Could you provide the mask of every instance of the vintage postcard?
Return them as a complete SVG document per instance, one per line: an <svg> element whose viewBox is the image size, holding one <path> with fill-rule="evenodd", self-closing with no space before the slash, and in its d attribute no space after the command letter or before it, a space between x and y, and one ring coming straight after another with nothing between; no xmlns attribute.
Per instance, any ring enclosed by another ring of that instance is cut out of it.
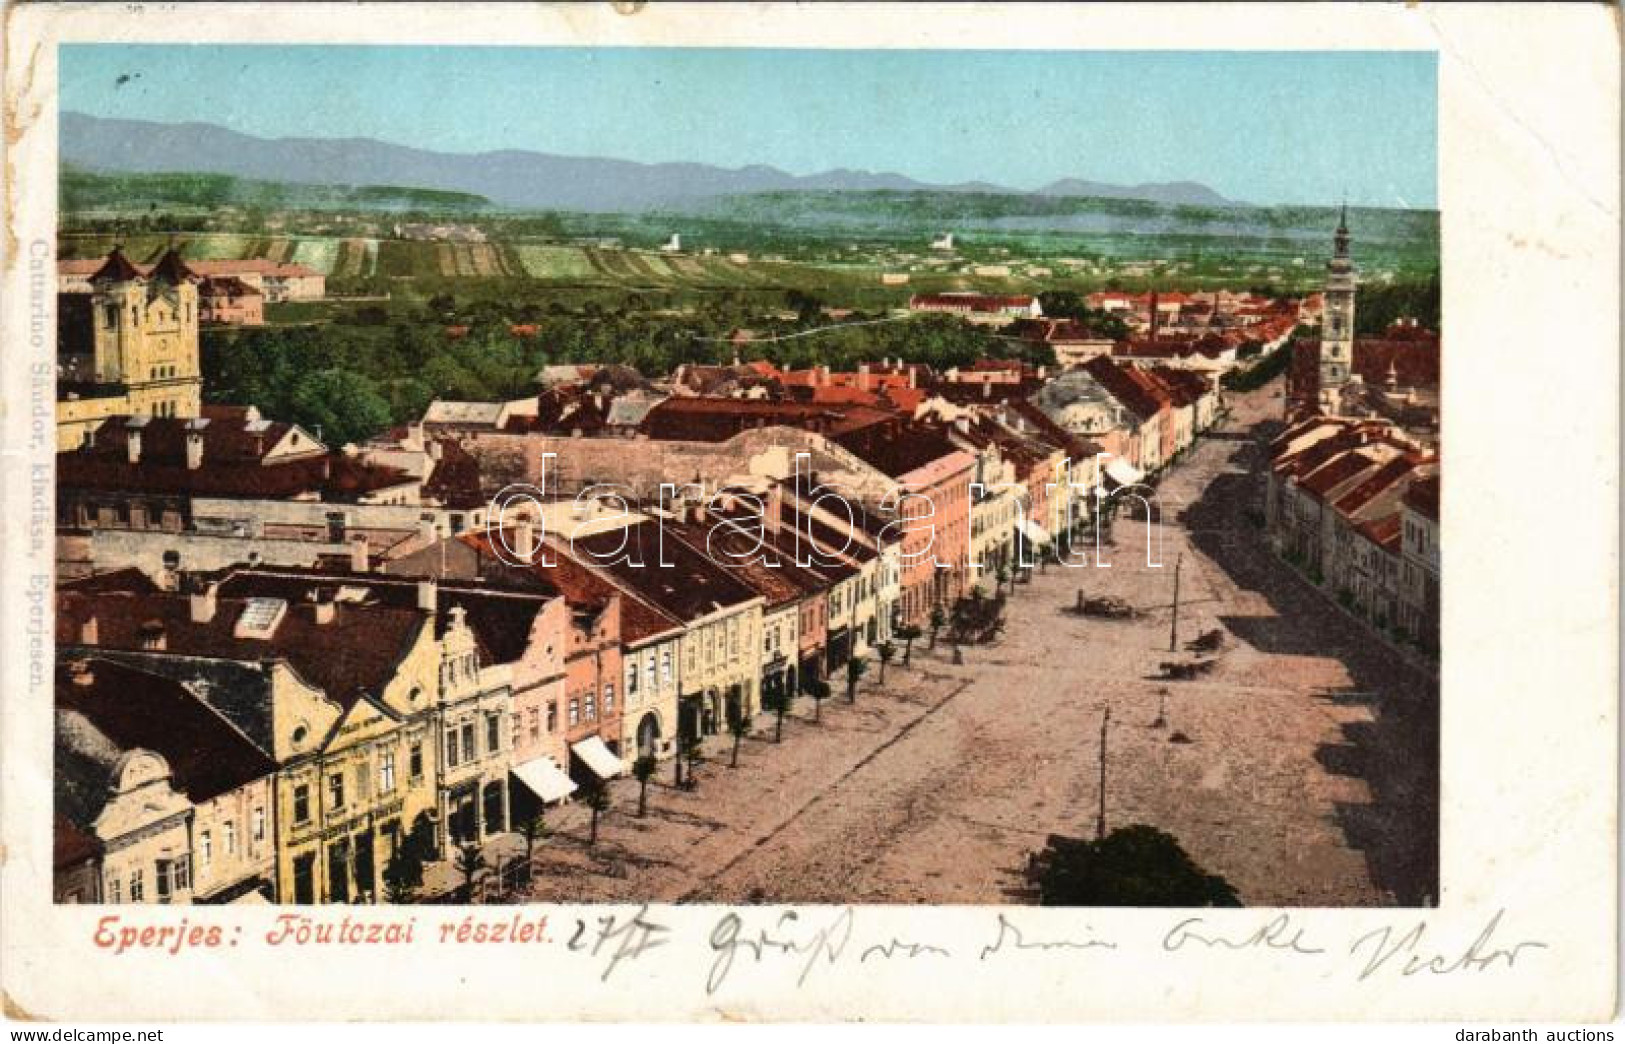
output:
<svg viewBox="0 0 1625 1044"><path fill-rule="evenodd" d="M9 1018L905 1019L1607 1018L1616 979L1618 29L1607 7L1268 5L17 5L7 10L4 403L4 990Z"/></svg>

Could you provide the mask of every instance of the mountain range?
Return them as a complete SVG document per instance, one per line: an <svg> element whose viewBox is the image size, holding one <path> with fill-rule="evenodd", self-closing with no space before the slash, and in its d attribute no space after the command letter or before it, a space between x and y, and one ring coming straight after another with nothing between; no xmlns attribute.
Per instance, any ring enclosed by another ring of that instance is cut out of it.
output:
<svg viewBox="0 0 1625 1044"><path fill-rule="evenodd" d="M765 165L727 168L699 163L647 163L599 157L576 157L514 149L472 154L446 153L361 138L261 138L209 123L169 123L105 118L65 111L60 122L60 162L93 172L222 174L258 180L339 185L390 185L476 194L506 209L629 212L682 206L726 196L772 192L815 192L926 191L1146 200L1169 205L1242 206L1193 181L1119 185L1066 177L1032 192L981 182L935 185L899 174L839 169L799 176Z"/></svg>

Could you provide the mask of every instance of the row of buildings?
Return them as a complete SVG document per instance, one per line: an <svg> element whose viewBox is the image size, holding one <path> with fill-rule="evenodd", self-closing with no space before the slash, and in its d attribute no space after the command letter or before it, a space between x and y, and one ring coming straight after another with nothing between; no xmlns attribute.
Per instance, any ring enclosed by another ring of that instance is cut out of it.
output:
<svg viewBox="0 0 1625 1044"><path fill-rule="evenodd" d="M1344 605L1402 642L1437 658L1441 607L1440 508L1439 335L1405 319L1377 338L1356 337L1357 277L1345 215L1336 232L1324 297L1320 339L1294 342L1284 398L1287 427L1271 444L1265 491L1265 522L1270 545Z"/></svg>
<svg viewBox="0 0 1625 1044"><path fill-rule="evenodd" d="M1089 524L1097 489L1134 484L1185 447L1219 412L1216 384L1198 371L1097 359L1080 372L1114 405L1115 426L1079 415L1050 391L1072 375L1000 359L944 372L889 358L846 371L781 369L765 362L685 369L653 380L622 367L548 367L534 396L511 403L434 403L420 420L359 445L333 449L296 424L199 401L194 274L173 254L146 270L114 254L94 274L90 339L63 336L58 475L57 882L63 901L350 902L386 899L393 865L420 858L444 880L458 847L514 837L537 807L569 798L582 784L624 774L636 758L671 759L682 740L716 734L841 671L844 664L1060 545ZM106 387L97 412L84 411L86 385Z"/></svg>

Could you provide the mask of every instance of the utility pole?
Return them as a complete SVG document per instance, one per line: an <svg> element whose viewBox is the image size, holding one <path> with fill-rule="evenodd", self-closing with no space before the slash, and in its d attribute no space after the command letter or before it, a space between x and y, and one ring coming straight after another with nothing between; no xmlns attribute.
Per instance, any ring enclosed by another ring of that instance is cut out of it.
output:
<svg viewBox="0 0 1625 1044"><path fill-rule="evenodd" d="M1107 705L1103 713L1100 737L1099 758L1099 776L1098 787L1099 793L1097 823L1097 841L1104 838L1106 831L1106 805L1107 739L1111 707Z"/></svg>
<svg viewBox="0 0 1625 1044"><path fill-rule="evenodd" d="M1169 652L1177 652L1178 630L1179 598L1180 570L1182 563L1182 552L1176 557L1176 567L1174 575L1173 601L1171 623Z"/></svg>

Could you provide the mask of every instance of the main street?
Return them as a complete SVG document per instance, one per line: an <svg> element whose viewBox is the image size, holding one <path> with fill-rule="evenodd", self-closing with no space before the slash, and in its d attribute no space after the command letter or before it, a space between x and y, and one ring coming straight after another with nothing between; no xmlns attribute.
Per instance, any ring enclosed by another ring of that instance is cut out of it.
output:
<svg viewBox="0 0 1625 1044"><path fill-rule="evenodd" d="M1436 896L1437 699L1428 680L1266 551L1254 513L1258 506L1256 434L1269 432L1280 403L1275 386L1233 400L1233 416L1165 477L1157 497L1163 513L1158 564L1147 566L1144 523L1120 519L1104 563L1068 569L1053 564L1018 587L997 645L965 648L963 666L918 642L911 667L888 668L883 686L876 663L849 706L841 678L816 723L811 700L802 700L773 744L770 717L743 743L737 769L728 766L730 738L714 739L692 792L670 787L670 767L649 788L647 817L637 818L637 782L620 780L595 848L586 847L586 810L570 807L553 814L536 900L1002 903L1026 900L1023 866L1051 833L1093 837L1102 806L1107 828L1145 822L1173 834L1207 872L1224 875L1249 905L1419 904ZM1186 657L1183 642L1216 627L1226 635L1218 667L1193 682L1158 678L1158 664ZM1131 621L1085 619L1064 611L1081 591L1118 596L1142 611ZM1179 562L1181 653L1169 654L1175 563ZM1100 799L1101 729L1108 708L1104 802Z"/></svg>

